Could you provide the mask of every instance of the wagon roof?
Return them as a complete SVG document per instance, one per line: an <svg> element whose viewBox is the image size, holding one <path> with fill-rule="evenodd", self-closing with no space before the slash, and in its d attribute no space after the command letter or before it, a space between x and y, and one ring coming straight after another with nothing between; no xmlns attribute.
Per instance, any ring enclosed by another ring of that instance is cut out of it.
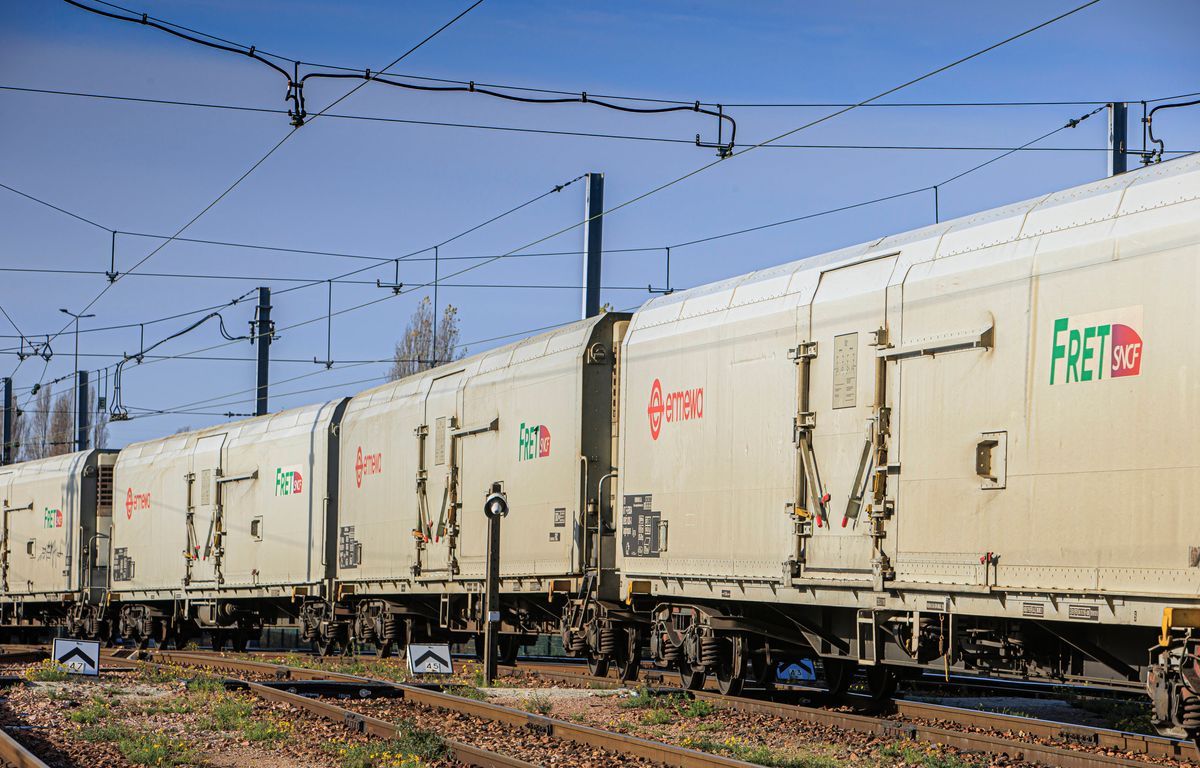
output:
<svg viewBox="0 0 1200 768"><path fill-rule="evenodd" d="M922 245L937 258L990 247L1164 206L1200 199L1200 154L1194 154L1094 182L825 253L812 255L784 264L661 296L646 302L634 315L630 330L666 323L681 318L723 311L735 305L787 295L804 281L792 279L801 274L849 264Z"/></svg>

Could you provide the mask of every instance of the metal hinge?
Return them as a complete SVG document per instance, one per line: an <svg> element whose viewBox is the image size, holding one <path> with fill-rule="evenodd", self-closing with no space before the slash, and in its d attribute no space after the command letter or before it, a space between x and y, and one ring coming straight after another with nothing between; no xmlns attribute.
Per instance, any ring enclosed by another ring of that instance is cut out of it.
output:
<svg viewBox="0 0 1200 768"><path fill-rule="evenodd" d="M798 362L805 360L811 360L817 356L817 341L807 341L801 343L797 346L788 350L788 359Z"/></svg>

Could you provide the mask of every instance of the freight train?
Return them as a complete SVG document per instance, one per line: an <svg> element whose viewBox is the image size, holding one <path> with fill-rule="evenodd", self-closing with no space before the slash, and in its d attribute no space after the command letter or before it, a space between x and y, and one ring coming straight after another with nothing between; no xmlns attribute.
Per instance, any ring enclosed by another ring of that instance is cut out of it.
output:
<svg viewBox="0 0 1200 768"><path fill-rule="evenodd" d="M1192 156L998 209L650 300L634 314L607 313L342 399L131 445L118 452L92 451L0 468L3 519L1 620L11 629L58 624L70 633L169 644L209 633L215 646L243 647L265 624L292 624L327 654L369 642L388 655L415 641L472 638L484 630L485 496L501 490L511 509L503 527L501 575L503 654L536 634L554 634L595 673L634 678L645 654L695 688L711 675L730 694L750 680L768 684L778 664L813 659L830 689L841 692L861 672L873 696L888 697L899 679L916 674L972 674L1146 690L1163 733L1200 736L1200 520L1187 501L1200 483L1200 440L1188 424L1200 419L1200 336L1194 329L1200 278L1200 157Z"/></svg>

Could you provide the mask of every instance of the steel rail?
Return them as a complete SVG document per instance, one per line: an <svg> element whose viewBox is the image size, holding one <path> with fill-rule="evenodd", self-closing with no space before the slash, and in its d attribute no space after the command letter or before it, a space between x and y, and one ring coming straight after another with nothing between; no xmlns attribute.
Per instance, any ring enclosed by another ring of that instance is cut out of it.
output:
<svg viewBox="0 0 1200 768"><path fill-rule="evenodd" d="M21 744L4 729L0 727L0 768L49 768L48 764L43 761L32 752Z"/></svg>
<svg viewBox="0 0 1200 768"><path fill-rule="evenodd" d="M192 652L155 650L150 655L156 660L188 666L200 666L219 671L264 673L273 675L277 679L331 679L352 682L384 683L401 692L404 699L417 704L455 712L528 730L542 735L612 752L640 757L675 768L755 768L752 763L623 734L614 733L591 727L493 704L395 682L333 672Z"/></svg>
<svg viewBox="0 0 1200 768"><path fill-rule="evenodd" d="M1030 759L1058 765L1135 765L1146 766L1147 761L1110 757L1093 752L1084 752L979 734L966 734L937 726L922 725L859 714L838 713L828 709L745 697L729 697L710 690L689 692L694 696L741 711L801 720L882 735L917 738L977 752L981 747L961 746L961 737L992 739L987 746L1004 748L999 754L1013 755L1013 749L1018 749ZM1162 758L1200 762L1200 752L1191 742L1163 737L1063 723L1014 715L965 709L951 706L897 699L892 702L892 712L904 718L956 724L1000 732L1013 732L1088 747ZM612 678L597 678L563 664L543 663L504 668L503 673L531 672L547 679L608 687L622 687L626 684ZM663 685L674 677L674 673L643 669L641 678ZM906 735L914 728L921 732L915 736ZM1029 757L1044 751L1044 757Z"/></svg>
<svg viewBox="0 0 1200 768"><path fill-rule="evenodd" d="M343 725L352 732L383 738L395 738L399 732L397 725L381 719L360 714L326 700L316 699L253 682L246 682L247 690L266 701L285 703L314 715ZM444 739L450 760L477 768L537 768L532 763L449 739Z"/></svg>

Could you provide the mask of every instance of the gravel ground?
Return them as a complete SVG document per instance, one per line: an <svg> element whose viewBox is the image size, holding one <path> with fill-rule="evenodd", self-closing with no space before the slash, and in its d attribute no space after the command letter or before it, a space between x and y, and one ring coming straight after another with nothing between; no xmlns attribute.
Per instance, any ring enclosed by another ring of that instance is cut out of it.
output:
<svg viewBox="0 0 1200 768"><path fill-rule="evenodd" d="M140 765L248 768L262 766L288 766L292 768L338 768L355 756L376 754L378 768L448 768L452 763L440 759L418 760L407 758L407 745L386 744L348 733L341 725L314 718L287 705L266 703L248 694L222 691L210 681L191 690L179 679L165 679L159 672L108 672L98 679L74 678L64 681L40 681L5 689L0 700L0 724L54 768L123 768Z"/></svg>
<svg viewBox="0 0 1200 768"><path fill-rule="evenodd" d="M844 766L933 766L951 768L984 765L1022 765L999 758L965 754L927 744L898 744L850 731L788 719L724 710L700 714L681 699L638 707L624 706L611 690L589 688L589 683L556 682L539 676L535 670L507 670L487 694L498 703L654 740L702 749L754 762L808 768ZM1065 702L975 698L945 703L1011 714L1025 714L1083 725L1100 725L1097 715ZM410 679L403 659L325 658L291 654L267 658L275 663L335 670L370 677L402 681ZM1077 750L1140 759L1151 764L1195 767L1191 763L1109 752L1038 739L1019 733L990 731L993 735ZM480 687L479 664L456 661L456 674L450 679L441 678L434 681ZM361 702L361 711L387 719L391 707L404 706L388 702ZM948 720L917 723L967 731L983 732ZM485 742L473 740L471 729L450 737L487 747ZM537 753L508 752L537 763ZM585 765L560 758L546 764ZM485 729L477 735L485 739L495 737ZM620 696L631 697L634 691L625 690ZM617 764L600 760L595 765Z"/></svg>
<svg viewBox="0 0 1200 768"><path fill-rule="evenodd" d="M424 706L398 699L377 699L353 701L338 701L341 705L360 713L390 721L411 723L420 728L435 731L444 737L521 759L536 765L576 768L608 768L612 766L627 766L631 768L648 768L659 764L628 755L577 744L535 733L522 727L516 727L463 714Z"/></svg>

